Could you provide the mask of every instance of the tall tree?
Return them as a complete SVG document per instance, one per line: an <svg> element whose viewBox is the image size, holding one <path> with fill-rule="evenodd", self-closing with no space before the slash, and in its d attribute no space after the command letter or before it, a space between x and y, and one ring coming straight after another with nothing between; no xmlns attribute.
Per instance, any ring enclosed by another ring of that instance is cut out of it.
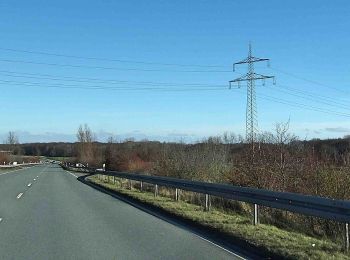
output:
<svg viewBox="0 0 350 260"><path fill-rule="evenodd" d="M78 146L78 152L77 157L80 162L91 165L94 163L95 155L95 151L94 142L95 140L94 135L92 131L87 124L83 125L80 125L77 132Z"/></svg>
<svg viewBox="0 0 350 260"><path fill-rule="evenodd" d="M7 137L5 141L5 144L11 145L15 145L19 143L18 138L15 132L13 131L9 131Z"/></svg>

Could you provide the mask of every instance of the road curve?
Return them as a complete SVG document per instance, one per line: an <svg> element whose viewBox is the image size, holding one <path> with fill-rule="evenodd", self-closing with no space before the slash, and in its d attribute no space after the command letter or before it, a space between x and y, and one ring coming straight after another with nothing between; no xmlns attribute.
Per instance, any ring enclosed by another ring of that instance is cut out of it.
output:
<svg viewBox="0 0 350 260"><path fill-rule="evenodd" d="M75 176L55 165L42 165L6 174L0 175L0 259L127 259L236 259L236 255L206 241L186 230L155 217L119 200L98 191L78 181Z"/></svg>

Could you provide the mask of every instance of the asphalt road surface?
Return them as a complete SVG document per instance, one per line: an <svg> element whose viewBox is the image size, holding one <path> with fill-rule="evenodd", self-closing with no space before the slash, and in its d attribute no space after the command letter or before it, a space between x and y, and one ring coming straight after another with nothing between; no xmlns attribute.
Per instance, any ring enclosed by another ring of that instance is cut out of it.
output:
<svg viewBox="0 0 350 260"><path fill-rule="evenodd" d="M66 171L55 165L41 165L5 174L0 171L0 259L116 259L234 259L238 256L209 242L182 228L155 217L113 197L98 191L78 181L75 175Z"/></svg>

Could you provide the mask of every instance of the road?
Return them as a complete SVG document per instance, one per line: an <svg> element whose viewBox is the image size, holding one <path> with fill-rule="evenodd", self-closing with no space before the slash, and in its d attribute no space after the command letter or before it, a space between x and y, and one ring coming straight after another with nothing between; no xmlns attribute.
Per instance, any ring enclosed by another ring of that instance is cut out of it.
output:
<svg viewBox="0 0 350 260"><path fill-rule="evenodd" d="M236 259L236 255L213 244L178 226L169 223L134 207L109 195L98 191L78 181L75 175L68 172L55 165L41 165L0 175L0 259L128 259Z"/></svg>

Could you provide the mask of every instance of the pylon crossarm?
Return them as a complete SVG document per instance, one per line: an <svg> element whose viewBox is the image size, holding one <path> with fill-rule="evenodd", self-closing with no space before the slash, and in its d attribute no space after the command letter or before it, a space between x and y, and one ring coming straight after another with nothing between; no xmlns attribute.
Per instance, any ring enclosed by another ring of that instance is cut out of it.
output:
<svg viewBox="0 0 350 260"><path fill-rule="evenodd" d="M243 75L245 76L242 76L233 80L229 81L232 82L246 81L250 78L248 78L248 75Z"/></svg>
<svg viewBox="0 0 350 260"><path fill-rule="evenodd" d="M249 61L252 62L257 62L268 61L270 60L266 58L262 58L250 57Z"/></svg>
<svg viewBox="0 0 350 260"><path fill-rule="evenodd" d="M253 77L251 78L255 80L262 79L273 79L276 77L272 76L268 76L255 73L254 73Z"/></svg>
<svg viewBox="0 0 350 260"><path fill-rule="evenodd" d="M234 81L236 82L232 81L229 81L229 89L233 88L232 87L232 83L237 83L237 88L240 88L240 81Z"/></svg>
<svg viewBox="0 0 350 260"><path fill-rule="evenodd" d="M243 64L256 62L269 61L269 59L265 58L263 58L249 57L241 61L234 63L233 64L233 71L235 71L235 65L238 65Z"/></svg>
<svg viewBox="0 0 350 260"><path fill-rule="evenodd" d="M230 81L229 81L230 83L246 81L253 80L265 79L274 78L274 76L267 76L255 73L251 74L247 74L243 76Z"/></svg>

